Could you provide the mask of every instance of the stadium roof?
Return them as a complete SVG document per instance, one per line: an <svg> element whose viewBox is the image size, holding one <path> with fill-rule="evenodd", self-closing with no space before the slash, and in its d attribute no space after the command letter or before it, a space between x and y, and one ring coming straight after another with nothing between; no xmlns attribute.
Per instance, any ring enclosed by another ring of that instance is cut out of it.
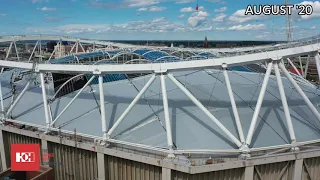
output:
<svg viewBox="0 0 320 180"><path fill-rule="evenodd" d="M172 132L174 145L179 149L232 149L237 148L211 120L197 107L170 81L166 81L170 116L172 123ZM167 147L166 132L163 110L161 91L159 78L158 77L128 115L112 135L114 139L160 147ZM220 70L202 70L200 71L185 71L173 73L175 77L189 89L196 98L200 100L233 135L238 137L224 78ZM277 84L274 76L271 76L259 116L259 119L252 143L252 147L262 147L285 144L290 144L290 140ZM71 131L76 128L77 132L102 137L101 122L99 107L99 91L97 85L91 85L92 89L87 87L56 123L56 127ZM262 80L264 74L251 73L247 72L231 71L229 74L244 131L246 136L249 127L259 93ZM108 128L116 121L148 80L149 76L128 80L128 79L104 84L106 117ZM305 104L303 100L291 86L287 79L283 78L284 84L297 141L308 141L320 138L320 123ZM12 118L21 121L45 126L41 88L33 86L23 97L12 113ZM74 93L55 100L51 105L51 110L54 118L67 105L74 95ZM313 103L316 104L320 102L319 93L316 88L303 84L299 84ZM4 98L10 96L11 88L8 82L4 80L2 86ZM24 85L22 81L17 85L17 89L22 89ZM7 106L12 98L7 98L4 102ZM7 71L6 76L11 75Z"/></svg>

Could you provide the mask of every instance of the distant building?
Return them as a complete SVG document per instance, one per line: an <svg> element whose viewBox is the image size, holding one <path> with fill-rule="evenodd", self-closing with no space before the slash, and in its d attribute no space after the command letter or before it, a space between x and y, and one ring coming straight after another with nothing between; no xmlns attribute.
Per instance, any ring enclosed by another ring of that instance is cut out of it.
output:
<svg viewBox="0 0 320 180"><path fill-rule="evenodd" d="M208 39L207 41L207 36L205 36L204 44L204 48L208 48L209 46Z"/></svg>
<svg viewBox="0 0 320 180"><path fill-rule="evenodd" d="M75 46L73 49L74 44L66 45L62 45L61 48L59 44L53 47L57 50L55 50L55 55L54 53L55 58L62 57L69 55L71 53L77 53L76 50L77 49ZM78 49L78 53L83 52L84 52L80 45L78 45ZM87 48L88 50L88 45L82 45L85 51L86 51Z"/></svg>

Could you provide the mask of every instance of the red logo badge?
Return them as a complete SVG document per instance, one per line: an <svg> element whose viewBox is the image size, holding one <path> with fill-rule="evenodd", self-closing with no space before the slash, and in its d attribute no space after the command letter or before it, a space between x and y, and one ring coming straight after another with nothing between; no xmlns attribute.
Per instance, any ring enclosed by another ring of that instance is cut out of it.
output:
<svg viewBox="0 0 320 180"><path fill-rule="evenodd" d="M11 170L14 171L39 171L40 169L40 145L38 144L11 144Z"/></svg>

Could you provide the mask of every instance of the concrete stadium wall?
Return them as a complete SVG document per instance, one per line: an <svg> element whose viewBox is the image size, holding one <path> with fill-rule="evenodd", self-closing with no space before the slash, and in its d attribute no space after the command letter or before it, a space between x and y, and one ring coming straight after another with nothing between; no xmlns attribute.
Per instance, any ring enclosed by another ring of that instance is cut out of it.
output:
<svg viewBox="0 0 320 180"><path fill-rule="evenodd" d="M0 127L0 161L1 159L0 167L2 171L10 167L10 144L15 143L37 143L41 145L41 151L55 154L50 163L50 167L54 168L55 179L60 180L144 180L205 180L209 179L220 180L228 179L233 180L307 180L319 179L320 175L320 150L318 149L311 151L276 155L221 163L202 166L197 166L183 167L171 162L171 164L166 164L159 159L153 159L144 155L132 154L107 148L95 149L99 146L92 146L92 144L82 143L76 144L75 141L63 139L52 136L37 134L37 132L31 132L10 127Z"/></svg>

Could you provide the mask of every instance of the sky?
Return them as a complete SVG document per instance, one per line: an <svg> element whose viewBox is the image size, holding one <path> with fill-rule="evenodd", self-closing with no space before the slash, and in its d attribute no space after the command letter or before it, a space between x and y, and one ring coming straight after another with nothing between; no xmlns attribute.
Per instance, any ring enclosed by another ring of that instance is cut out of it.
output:
<svg viewBox="0 0 320 180"><path fill-rule="evenodd" d="M198 0L198 10L196 12L197 0L0 0L0 20L1 24L0 29L0 36L11 35L45 34L56 35L62 35L95 39L110 40L204 40L205 36L210 40L286 40L286 16L262 15L245 15L245 10L248 5L284 4L284 0L280 4L278 0ZM293 11L292 19L293 39L298 39L320 34L319 32L320 24L320 1L313 1L290 0L290 4L309 4L313 7L313 11L312 15L299 16L296 10Z"/></svg>

